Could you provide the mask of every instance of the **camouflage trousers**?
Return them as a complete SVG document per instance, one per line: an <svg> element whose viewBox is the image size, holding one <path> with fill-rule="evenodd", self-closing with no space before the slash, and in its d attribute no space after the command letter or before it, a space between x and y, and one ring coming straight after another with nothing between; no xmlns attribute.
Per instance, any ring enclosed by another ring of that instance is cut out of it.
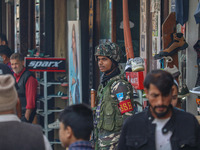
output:
<svg viewBox="0 0 200 150"><path fill-rule="evenodd" d="M96 149L101 150L117 150L118 143L120 135L120 132L113 132L102 130L98 132L98 148Z"/></svg>
<svg viewBox="0 0 200 150"><path fill-rule="evenodd" d="M115 144L108 146L102 147L98 147L98 150L117 150L118 143L115 143Z"/></svg>

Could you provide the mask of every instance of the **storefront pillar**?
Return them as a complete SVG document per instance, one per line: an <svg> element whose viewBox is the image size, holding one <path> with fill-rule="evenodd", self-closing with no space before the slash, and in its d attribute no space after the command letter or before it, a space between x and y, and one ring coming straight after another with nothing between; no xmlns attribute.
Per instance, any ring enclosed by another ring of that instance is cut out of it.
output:
<svg viewBox="0 0 200 150"><path fill-rule="evenodd" d="M194 66L197 65L196 61L197 57L197 53L195 51L193 47L199 38L198 36L199 30L199 24L196 24L194 16L194 13L198 5L198 1L189 1L189 12L188 21L186 24L186 40L189 46L188 47L186 50L186 83L189 90L196 86L195 85L197 77L197 72L198 68ZM191 95L186 99L186 111L196 115L197 113L197 107L196 100L197 96L193 94L189 94Z"/></svg>

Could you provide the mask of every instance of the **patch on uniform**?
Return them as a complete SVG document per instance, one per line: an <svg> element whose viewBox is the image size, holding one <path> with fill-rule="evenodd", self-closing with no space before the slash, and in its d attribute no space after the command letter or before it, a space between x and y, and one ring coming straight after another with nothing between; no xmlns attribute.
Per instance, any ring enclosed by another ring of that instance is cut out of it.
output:
<svg viewBox="0 0 200 150"><path fill-rule="evenodd" d="M116 95L118 100L121 100L119 101L123 100L123 96L124 98L123 93L117 93Z"/></svg>
<svg viewBox="0 0 200 150"><path fill-rule="evenodd" d="M130 99L127 100L119 102L119 107L122 115L123 114L127 112L133 111L133 107Z"/></svg>

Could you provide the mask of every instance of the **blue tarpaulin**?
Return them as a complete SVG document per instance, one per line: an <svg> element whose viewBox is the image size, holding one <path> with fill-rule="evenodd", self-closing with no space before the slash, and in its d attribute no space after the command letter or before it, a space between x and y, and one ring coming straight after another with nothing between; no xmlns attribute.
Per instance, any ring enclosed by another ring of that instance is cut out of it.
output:
<svg viewBox="0 0 200 150"><path fill-rule="evenodd" d="M179 23L183 26L188 20L189 6L189 0L176 0L176 11L175 9L176 15L176 19L177 23Z"/></svg>

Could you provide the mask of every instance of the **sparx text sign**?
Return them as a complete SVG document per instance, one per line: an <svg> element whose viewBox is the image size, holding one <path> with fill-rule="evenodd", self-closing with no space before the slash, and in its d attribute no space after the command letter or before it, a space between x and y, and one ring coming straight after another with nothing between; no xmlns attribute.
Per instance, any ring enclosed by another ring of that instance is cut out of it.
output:
<svg viewBox="0 0 200 150"><path fill-rule="evenodd" d="M40 58L30 57L26 57L25 60L25 64L26 68L30 71L36 71L41 72L45 71L50 72L66 72L65 64L66 60L65 58Z"/></svg>

